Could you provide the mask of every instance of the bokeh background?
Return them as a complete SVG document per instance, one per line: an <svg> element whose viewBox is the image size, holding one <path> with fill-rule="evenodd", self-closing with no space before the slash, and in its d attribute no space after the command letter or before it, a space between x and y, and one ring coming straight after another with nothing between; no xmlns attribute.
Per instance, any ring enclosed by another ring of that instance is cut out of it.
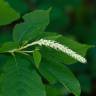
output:
<svg viewBox="0 0 96 96"><path fill-rule="evenodd" d="M51 7L52 7L52 9L50 19L50 23L46 30L49 31L53 32L57 32L64 35L64 36L68 36L77 40L78 42L86 44L95 45L96 45L96 0L6 0L14 9L23 15L28 12L32 11L36 9L47 9ZM82 63L74 64L70 66L73 71L79 80L81 85L82 91L82 92L81 96L96 96L96 49L95 47L90 49L89 49L86 55L88 62L86 65L80 64ZM1 26L0 29L0 44L1 44L11 39L12 31L13 28L16 23L21 21L23 19L19 19L18 21L13 22L13 23L6 26ZM49 89L50 95L53 92L57 93L56 92L56 90L50 91ZM65 96L74 96L70 94L68 95ZM57 85L59 89L59 87L61 86ZM55 96L60 96L58 95L57 95Z"/></svg>

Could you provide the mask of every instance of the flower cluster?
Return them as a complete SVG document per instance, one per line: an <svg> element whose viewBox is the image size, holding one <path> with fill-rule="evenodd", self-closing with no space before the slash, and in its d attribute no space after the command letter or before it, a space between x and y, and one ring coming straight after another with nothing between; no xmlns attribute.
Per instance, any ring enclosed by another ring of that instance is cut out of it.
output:
<svg viewBox="0 0 96 96"><path fill-rule="evenodd" d="M59 43L55 41L51 40L50 40L41 39L37 41L32 43L32 45L39 44L37 45L43 46L41 45L48 47L49 47L62 52L65 53L75 59L82 63L86 63L88 61L86 59L72 50L70 49L66 46Z"/></svg>

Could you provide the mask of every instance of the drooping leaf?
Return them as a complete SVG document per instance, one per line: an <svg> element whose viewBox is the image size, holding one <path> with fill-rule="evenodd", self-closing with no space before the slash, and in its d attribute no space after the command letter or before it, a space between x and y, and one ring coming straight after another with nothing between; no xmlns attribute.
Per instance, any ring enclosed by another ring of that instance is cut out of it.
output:
<svg viewBox="0 0 96 96"><path fill-rule="evenodd" d="M30 61L25 58L23 57L25 56L19 56L21 55L17 56L16 55L16 60L15 60L12 58L10 58L10 61L9 59L6 65L5 63L2 73L3 74L2 77L3 79L2 80L0 88L1 90L1 95L4 96L46 96L44 88L44 86L41 81L41 79L30 62Z"/></svg>
<svg viewBox="0 0 96 96"><path fill-rule="evenodd" d="M49 14L50 10L45 11L43 10L38 10L31 12L23 16L24 22L20 24L17 24L14 29L13 32L14 30L13 35L14 42L15 41L19 41L17 42L24 41L29 41L31 39L32 40L39 32L39 34L44 31L45 31L45 29L49 23Z"/></svg>
<svg viewBox="0 0 96 96"><path fill-rule="evenodd" d="M19 13L14 10L8 3L8 2L5 1L7 0L0 0L0 25L4 25L9 24L14 21L18 19L19 19L20 16Z"/></svg>
<svg viewBox="0 0 96 96"><path fill-rule="evenodd" d="M42 57L40 52L38 51L40 50L35 49L33 53L33 56L36 67L38 68L41 62Z"/></svg>
<svg viewBox="0 0 96 96"><path fill-rule="evenodd" d="M44 75L46 79L46 73L45 76L42 72L43 69L43 72L46 72L46 70L51 74L49 75L55 78L53 79L55 79L61 83L63 86L64 84L64 86L68 91L72 93L76 96L80 96L81 91L79 82L75 77L69 68L68 69L65 65L57 63L55 60L54 62L52 61L47 60L49 59L45 60L45 57L44 60L40 67L41 72L43 75L43 77Z"/></svg>

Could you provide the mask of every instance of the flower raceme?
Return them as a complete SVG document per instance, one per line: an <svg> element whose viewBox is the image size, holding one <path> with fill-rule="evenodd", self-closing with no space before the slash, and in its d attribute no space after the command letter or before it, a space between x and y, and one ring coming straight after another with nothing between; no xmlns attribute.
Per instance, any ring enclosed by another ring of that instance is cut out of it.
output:
<svg viewBox="0 0 96 96"><path fill-rule="evenodd" d="M87 60L76 52L72 50L66 46L59 43L53 40L39 39L41 40L35 41L33 42L21 47L22 48L16 49L12 49L14 50L9 51L10 53L17 52L22 52L29 53L34 51L21 51L31 46L36 45L49 47L55 49L55 50L60 51L67 54L69 56L82 63L87 63Z"/></svg>
<svg viewBox="0 0 96 96"><path fill-rule="evenodd" d="M87 60L83 57L72 50L66 46L59 43L55 41L51 40L49 40L41 39L37 41L32 43L32 45L36 45L37 44L41 46L44 46L52 48L58 51L60 51L67 54L69 56L70 56L78 61L82 63L87 63Z"/></svg>

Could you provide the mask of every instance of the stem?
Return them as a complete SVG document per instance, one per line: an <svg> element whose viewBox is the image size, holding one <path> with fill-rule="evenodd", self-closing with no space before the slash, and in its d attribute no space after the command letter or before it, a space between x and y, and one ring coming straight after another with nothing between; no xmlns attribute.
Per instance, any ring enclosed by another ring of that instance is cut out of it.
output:
<svg viewBox="0 0 96 96"><path fill-rule="evenodd" d="M31 53L35 51L21 51L27 48L37 44L37 42L33 42L31 43L26 45L21 47L22 48L15 49L8 51L8 53L12 53L16 52L23 53Z"/></svg>
<svg viewBox="0 0 96 96"><path fill-rule="evenodd" d="M27 48L37 44L37 42L33 42L31 43L26 45L21 47L22 48L16 49L12 50L14 51L19 51Z"/></svg>

